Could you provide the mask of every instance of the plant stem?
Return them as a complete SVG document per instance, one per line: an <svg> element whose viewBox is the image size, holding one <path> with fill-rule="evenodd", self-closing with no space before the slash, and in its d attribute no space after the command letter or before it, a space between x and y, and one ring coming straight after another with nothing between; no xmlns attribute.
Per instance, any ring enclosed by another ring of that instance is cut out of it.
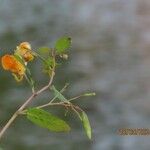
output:
<svg viewBox="0 0 150 150"><path fill-rule="evenodd" d="M80 98L83 97L95 96L96 95L93 91L93 93L85 93L74 97L68 100L68 101L72 101Z"/></svg>
<svg viewBox="0 0 150 150"><path fill-rule="evenodd" d="M24 76L31 88L33 94L34 92L35 94L35 89L33 84L30 80L26 74Z"/></svg>
<svg viewBox="0 0 150 150"><path fill-rule="evenodd" d="M64 87L61 89L60 93L63 93L65 91L69 84L67 82ZM51 103L59 96L57 95L55 96L53 96L55 97L51 99L49 103Z"/></svg>
<svg viewBox="0 0 150 150"><path fill-rule="evenodd" d="M22 112L28 105L33 99L46 90L50 87L53 81L54 76L55 74L53 69L52 75L51 75L49 83L45 86L36 92L35 92L25 101L26 102L22 104L18 110L14 113L10 119L2 129L0 132L0 139L1 139L5 132L14 121L18 116L20 112Z"/></svg>
<svg viewBox="0 0 150 150"><path fill-rule="evenodd" d="M74 105L71 103L60 102L56 103L49 103L35 107L38 108L44 108L50 106L61 106L70 107L72 109L73 108L77 110L82 112L83 111L79 106L75 105Z"/></svg>

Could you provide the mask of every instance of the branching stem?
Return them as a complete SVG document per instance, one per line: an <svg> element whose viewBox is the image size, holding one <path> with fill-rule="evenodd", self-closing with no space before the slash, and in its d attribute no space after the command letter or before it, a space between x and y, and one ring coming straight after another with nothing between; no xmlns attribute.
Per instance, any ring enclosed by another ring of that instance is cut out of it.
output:
<svg viewBox="0 0 150 150"><path fill-rule="evenodd" d="M23 103L20 107L12 116L6 124L2 129L0 132L0 140L6 131L18 116L20 112L22 112L29 104L30 103L34 100L35 96L36 97L43 92L48 89L51 85L52 84L55 73L53 69L52 74L51 76L48 84L36 92L33 93L25 102L26 103Z"/></svg>

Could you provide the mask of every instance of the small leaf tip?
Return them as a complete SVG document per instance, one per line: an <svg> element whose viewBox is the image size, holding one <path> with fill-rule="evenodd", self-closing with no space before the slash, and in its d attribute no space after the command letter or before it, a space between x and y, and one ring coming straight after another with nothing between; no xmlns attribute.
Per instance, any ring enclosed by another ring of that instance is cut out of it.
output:
<svg viewBox="0 0 150 150"><path fill-rule="evenodd" d="M95 96L97 94L94 92L90 93L85 93L84 96Z"/></svg>

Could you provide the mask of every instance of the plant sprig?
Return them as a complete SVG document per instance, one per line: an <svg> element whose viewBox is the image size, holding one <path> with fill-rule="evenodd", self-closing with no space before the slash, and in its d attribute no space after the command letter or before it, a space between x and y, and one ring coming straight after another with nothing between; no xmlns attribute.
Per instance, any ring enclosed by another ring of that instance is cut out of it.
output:
<svg viewBox="0 0 150 150"><path fill-rule="evenodd" d="M71 129L69 125L63 120L56 116L44 110L45 107L63 106L65 110L69 109L77 114L77 115L82 122L87 135L90 140L91 138L91 127L87 116L83 109L79 107L79 106L72 103L72 101L76 100L82 97L90 96L94 96L96 94L94 93L87 93L83 94L70 98L69 99L64 96L63 93L66 89L68 85L67 83L60 91L53 84L54 77L56 73L55 72L57 65L57 58L59 57L62 59L66 60L67 57L68 59L68 50L71 45L71 38L69 37L62 37L56 41L54 48L50 48L44 47L45 48L40 48L40 53L37 52L32 50L31 45L27 42L23 42L18 46L17 47L14 53L15 54L7 54L2 57L2 65L4 69L11 72L17 81L22 81L24 77L25 78L30 86L32 90L32 94L31 95L16 111L9 120L4 126L0 132L0 141L4 134L7 130L12 124L19 115L25 115L28 120L37 125L41 127L46 128L51 131L60 132L65 132L70 130ZM47 72L48 74L49 80L47 84L40 89L36 90L35 85L36 81L32 77L30 69L28 67L28 63L34 59L40 59L43 65L46 74ZM33 107L29 107L30 103L39 95L46 91L47 90L54 93L54 97L45 104L38 106Z"/></svg>

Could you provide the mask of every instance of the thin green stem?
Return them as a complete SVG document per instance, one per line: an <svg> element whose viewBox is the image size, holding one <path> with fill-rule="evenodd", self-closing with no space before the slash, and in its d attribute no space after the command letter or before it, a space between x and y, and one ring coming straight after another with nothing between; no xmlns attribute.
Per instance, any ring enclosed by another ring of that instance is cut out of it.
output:
<svg viewBox="0 0 150 150"><path fill-rule="evenodd" d="M83 97L95 96L96 95L93 91L93 93L85 93L74 97L68 100L68 101L72 101L77 99Z"/></svg>
<svg viewBox="0 0 150 150"><path fill-rule="evenodd" d="M78 111L73 107L72 106L72 110L77 114L80 119L81 121L82 119Z"/></svg>
<svg viewBox="0 0 150 150"><path fill-rule="evenodd" d="M24 74L24 76L28 83L31 87L32 93L35 93L34 83L33 85L32 81L30 81L30 80L27 75L28 74Z"/></svg>
<svg viewBox="0 0 150 150"><path fill-rule="evenodd" d="M30 81L26 74L24 74L24 76L27 81L29 85L31 85L30 82Z"/></svg>
<svg viewBox="0 0 150 150"><path fill-rule="evenodd" d="M74 109L79 111L83 111L79 106L75 105L74 105L71 103L60 102L56 103L49 103L35 107L38 108L43 108L51 106L62 106L74 108Z"/></svg>
<svg viewBox="0 0 150 150"><path fill-rule="evenodd" d="M64 87L60 90L60 93L63 93L65 91L69 84L67 82ZM55 96L53 96L55 97L51 99L49 103L55 102L53 101L59 96L57 95ZM49 89L50 89L50 88L49 87Z"/></svg>
<svg viewBox="0 0 150 150"><path fill-rule="evenodd" d="M84 94L78 96L76 96L68 100L69 102L75 100L79 98L84 97Z"/></svg>

